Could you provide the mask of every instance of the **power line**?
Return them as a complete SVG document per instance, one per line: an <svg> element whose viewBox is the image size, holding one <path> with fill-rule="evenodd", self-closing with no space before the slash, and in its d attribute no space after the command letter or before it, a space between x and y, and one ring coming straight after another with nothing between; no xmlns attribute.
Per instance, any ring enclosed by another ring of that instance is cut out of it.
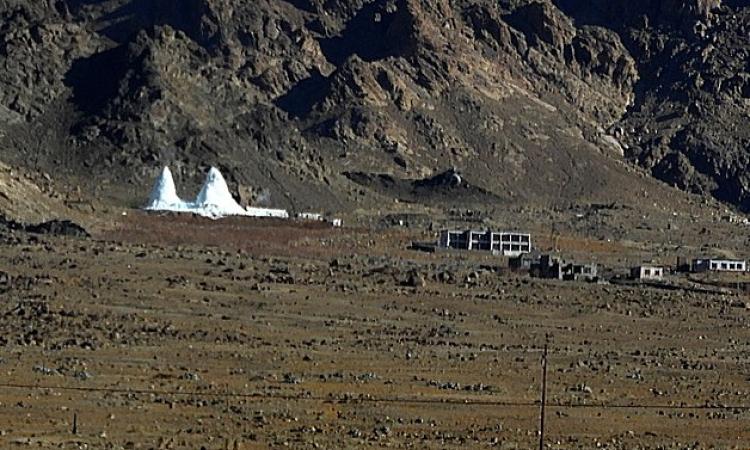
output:
<svg viewBox="0 0 750 450"><path fill-rule="evenodd" d="M245 399L259 399L297 401L314 401L338 403L384 403L407 404L437 404L463 406L497 406L527 408L536 408L540 406L539 402L441 397L442 398L392 397L357 397L345 398L329 396L311 395L299 395L276 393L245 393L182 391L116 388L77 387L73 386L41 386L21 384L0 384L0 389L45 390L52 390L122 394L211 397ZM706 404L701 405L639 404L593 403L551 403L547 402L545 407L556 409L572 409L577 408L600 409L653 409L690 410L735 410L750 411L750 405Z"/></svg>
<svg viewBox="0 0 750 450"><path fill-rule="evenodd" d="M539 449L544 450L545 417L547 385L547 379L548 347L549 335L547 335L545 340L544 351L542 357L542 378L541 393L540 424L540 430Z"/></svg>
<svg viewBox="0 0 750 450"><path fill-rule="evenodd" d="M128 394L151 395L194 396L246 399L259 399L332 402L344 403L349 402L391 403L426 404L447 404L487 406L532 407L538 406L536 402L462 399L449 397L435 398L367 397L358 397L345 398L329 396L311 395L300 395L277 393L242 393L157 390L143 389L81 387L69 386L40 386L20 384L0 384L0 389L56 390L69 391L94 392Z"/></svg>

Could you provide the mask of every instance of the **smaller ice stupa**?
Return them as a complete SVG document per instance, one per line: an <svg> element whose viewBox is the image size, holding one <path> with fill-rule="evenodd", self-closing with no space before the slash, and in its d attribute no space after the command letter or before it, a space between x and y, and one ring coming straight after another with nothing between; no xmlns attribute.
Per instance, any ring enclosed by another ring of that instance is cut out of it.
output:
<svg viewBox="0 0 750 450"><path fill-rule="evenodd" d="M226 182L220 171L216 167L211 167L207 175L204 183L195 201L191 206L192 210L202 215L217 217L233 215L249 215L247 210L238 204L234 199L230 193Z"/></svg>
<svg viewBox="0 0 750 450"><path fill-rule="evenodd" d="M151 192L148 203L145 208L148 210L183 210L187 209L187 204L178 197L172 174L169 168L165 166L156 181Z"/></svg>

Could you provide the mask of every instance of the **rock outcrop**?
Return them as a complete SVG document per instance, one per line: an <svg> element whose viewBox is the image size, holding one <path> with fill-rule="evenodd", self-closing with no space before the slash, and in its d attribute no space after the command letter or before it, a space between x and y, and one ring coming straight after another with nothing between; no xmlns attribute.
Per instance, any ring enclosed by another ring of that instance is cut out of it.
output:
<svg viewBox="0 0 750 450"><path fill-rule="evenodd" d="M130 189L109 193L129 204L145 194L137 189L167 163L182 184L197 186L207 165L220 164L232 190L266 191L280 207L320 206L335 209L364 203L379 204L387 193L355 183L344 173L388 174L417 181L455 166L471 184L503 201L568 202L583 198L619 199L633 182L631 172L619 162L624 157L650 171L654 176L679 188L710 195L750 211L746 120L750 77L745 67L750 11L738 2L711 0L533 0L474 1L370 0L321 2L317 0L192 0L2 1L0 7L0 160L55 172L64 181L92 171Z"/></svg>

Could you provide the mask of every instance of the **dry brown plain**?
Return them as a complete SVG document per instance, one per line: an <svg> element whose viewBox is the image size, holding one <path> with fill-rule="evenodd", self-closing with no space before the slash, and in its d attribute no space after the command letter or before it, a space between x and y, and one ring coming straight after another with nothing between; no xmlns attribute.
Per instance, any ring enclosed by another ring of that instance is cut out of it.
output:
<svg viewBox="0 0 750 450"><path fill-rule="evenodd" d="M550 343L546 448L675 449L743 449L750 448L750 345L746 299L725 293L700 293L689 289L548 282L504 273L499 259L479 254L421 253L407 250L408 243L425 235L407 230L342 229L236 219L215 222L182 217L133 215L89 240L13 233L3 234L0 255L2 310L0 314L0 448L139 449L382 448L485 448L522 449L537 448L541 349L548 334ZM586 238L581 245L611 252L612 245ZM577 238L563 240L571 247Z"/></svg>

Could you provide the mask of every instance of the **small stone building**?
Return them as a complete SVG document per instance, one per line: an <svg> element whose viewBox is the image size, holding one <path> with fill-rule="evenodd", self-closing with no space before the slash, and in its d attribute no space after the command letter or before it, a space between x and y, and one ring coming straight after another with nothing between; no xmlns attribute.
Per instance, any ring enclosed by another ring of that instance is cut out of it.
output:
<svg viewBox="0 0 750 450"><path fill-rule="evenodd" d="M530 271L531 276L539 278L554 279L572 281L584 281L593 282L598 281L598 267L596 263L582 263L568 262L558 257L550 255L541 255L536 262L532 263Z"/></svg>
<svg viewBox="0 0 750 450"><path fill-rule="evenodd" d="M533 265L538 263L540 255L536 254L532 252L533 253L525 253L515 257L511 257L508 262L509 269L515 272L526 272L530 271Z"/></svg>
<svg viewBox="0 0 750 450"><path fill-rule="evenodd" d="M630 277L635 280L654 281L659 281L663 280L664 274L664 268L659 266L647 265L640 265L635 267L631 268Z"/></svg>
<svg viewBox="0 0 750 450"><path fill-rule="evenodd" d="M566 267L566 273L563 277L565 280L593 282L598 280L598 267L596 263L587 263L583 264L577 263L572 263Z"/></svg>

